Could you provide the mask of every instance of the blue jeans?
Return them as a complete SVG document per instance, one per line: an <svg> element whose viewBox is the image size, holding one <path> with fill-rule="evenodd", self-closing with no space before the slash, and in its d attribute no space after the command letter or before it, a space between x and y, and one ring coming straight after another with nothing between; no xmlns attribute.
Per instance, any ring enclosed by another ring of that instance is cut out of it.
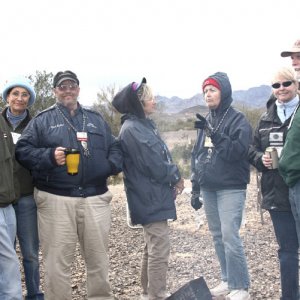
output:
<svg viewBox="0 0 300 300"><path fill-rule="evenodd" d="M39 288L40 283L39 264L39 243L37 221L37 209L35 201L32 195L28 195L20 198L14 206L17 222L17 235L23 259L22 261L24 270L27 293L26 300L43 300L45 296L41 292Z"/></svg>
<svg viewBox="0 0 300 300"><path fill-rule="evenodd" d="M0 207L0 300L23 300L22 294L21 277L18 259L17 255L14 248L14 243L16 235L16 219L14 210L12 205L5 207Z"/></svg>
<svg viewBox="0 0 300 300"><path fill-rule="evenodd" d="M279 246L278 255L280 264L281 282L282 295L281 300L298 300L299 294L299 278L298 255L298 247L299 249L296 227L294 219L292 212L273 211L269 211L273 223L276 239Z"/></svg>
<svg viewBox="0 0 300 300"><path fill-rule="evenodd" d="M235 190L206 191L202 191L204 206L209 228L213 238L216 253L220 263L222 280L228 282L229 289L248 289L250 283L247 264L241 239L239 233L246 196L246 190Z"/></svg>

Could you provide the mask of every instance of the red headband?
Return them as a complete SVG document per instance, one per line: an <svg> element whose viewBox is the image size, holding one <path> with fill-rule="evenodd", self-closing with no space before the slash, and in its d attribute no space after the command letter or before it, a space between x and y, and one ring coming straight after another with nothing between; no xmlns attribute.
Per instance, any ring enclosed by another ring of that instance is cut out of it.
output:
<svg viewBox="0 0 300 300"><path fill-rule="evenodd" d="M219 84L215 79L211 78L207 78L203 83L202 86L202 90L204 90L204 88L208 85L212 85L218 89L221 90L221 88Z"/></svg>

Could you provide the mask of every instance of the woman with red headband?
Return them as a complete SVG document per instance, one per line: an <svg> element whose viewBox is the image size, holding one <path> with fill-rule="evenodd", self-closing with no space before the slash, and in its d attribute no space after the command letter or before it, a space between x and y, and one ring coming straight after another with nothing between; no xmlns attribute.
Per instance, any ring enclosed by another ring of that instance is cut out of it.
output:
<svg viewBox="0 0 300 300"><path fill-rule="evenodd" d="M241 239L239 234L246 197L246 190L250 175L250 169L247 155L252 136L251 126L243 114L232 107L232 91L230 81L225 73L218 72L204 80L202 87L204 99L209 109L209 114L205 117L197 114L198 119L195 123L195 128L199 129L197 140L192 153L192 195L191 204L197 210L202 204L199 199L200 191L203 197L204 206L209 228L213 238L216 253L220 262L222 282L210 291L213 296L226 296L226 299L237 300L246 300L251 299L248 290L250 283L247 264Z"/></svg>

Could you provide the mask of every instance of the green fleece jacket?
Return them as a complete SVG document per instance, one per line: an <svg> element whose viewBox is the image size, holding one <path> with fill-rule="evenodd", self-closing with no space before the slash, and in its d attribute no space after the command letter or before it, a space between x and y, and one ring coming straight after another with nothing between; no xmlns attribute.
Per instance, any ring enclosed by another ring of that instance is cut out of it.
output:
<svg viewBox="0 0 300 300"><path fill-rule="evenodd" d="M298 105L297 111L294 116L295 117L291 119L291 123L288 130L284 148L283 148L279 162L279 171L287 185L292 188L300 179L300 110Z"/></svg>
<svg viewBox="0 0 300 300"><path fill-rule="evenodd" d="M16 173L19 184L20 190L20 195L23 196L33 194L33 180L29 170L28 170L19 164L17 162L17 173ZM7 111L8 107L7 107L3 110L2 115L6 122L11 133L12 132L13 132L21 134L31 119L31 117L28 110L27 111L27 115L25 119L14 129L13 128L6 116Z"/></svg>
<svg viewBox="0 0 300 300"><path fill-rule="evenodd" d="M14 157L14 148L13 141L11 136L10 131L5 121L0 114L0 207L5 207L14 202L19 196L19 190L18 181L15 175L16 169L16 163Z"/></svg>

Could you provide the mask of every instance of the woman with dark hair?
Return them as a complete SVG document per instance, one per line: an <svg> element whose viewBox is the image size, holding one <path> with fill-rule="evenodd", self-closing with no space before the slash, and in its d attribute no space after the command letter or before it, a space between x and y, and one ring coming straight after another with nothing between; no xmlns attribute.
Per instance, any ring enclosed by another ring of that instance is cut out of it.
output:
<svg viewBox="0 0 300 300"><path fill-rule="evenodd" d="M44 300L44 295L40 290L39 255L39 243L37 221L37 209L33 194L33 180L30 171L19 165L17 175L20 187L20 197L14 206L17 222L17 235L23 259L23 264L27 294L25 299L40 300ZM3 90L2 95L3 100L7 105L2 114L11 132L15 144L23 131L31 119L28 108L34 104L36 97L35 92L28 79L21 77L17 77L7 82Z"/></svg>

